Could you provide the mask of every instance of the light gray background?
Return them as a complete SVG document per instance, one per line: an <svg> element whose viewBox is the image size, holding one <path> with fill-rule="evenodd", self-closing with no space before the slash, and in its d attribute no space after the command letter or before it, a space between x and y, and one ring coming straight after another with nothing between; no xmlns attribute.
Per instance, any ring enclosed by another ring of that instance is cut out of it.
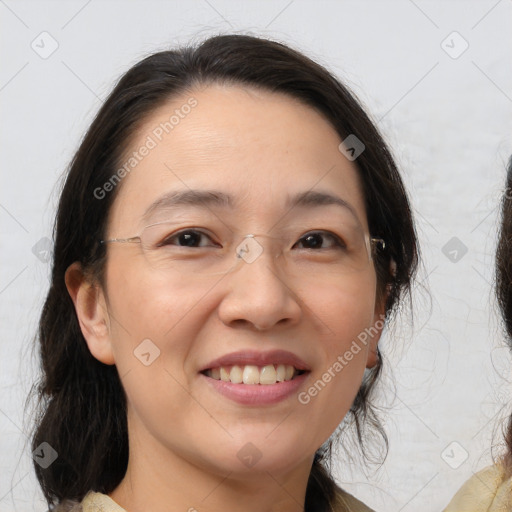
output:
<svg viewBox="0 0 512 512"><path fill-rule="evenodd" d="M491 462L491 446L500 442L499 427L510 405L510 358L504 345L492 295L493 259L497 213L506 160L512 152L512 0L450 1L311 1L293 0L236 2L227 0L167 1L28 1L0 0L1 69L0 78L2 181L0 192L1 265L0 286L1 339L0 381L0 511L45 511L31 466L26 434L29 427L23 416L23 401L37 371L31 346L42 301L47 291L49 268L41 251L38 258L31 249L44 237L50 237L59 180L93 116L118 77L145 54L220 32L249 32L286 41L327 66L348 83L367 106L396 154L414 205L424 257L416 292L414 328L409 327L407 314L387 333L383 346L393 373L386 373L380 391L390 442L390 455L381 469L362 470L341 454L336 464L339 481L368 504L383 512L441 510L460 485L477 470ZM36 53L51 50L51 36L59 46L47 59Z"/></svg>

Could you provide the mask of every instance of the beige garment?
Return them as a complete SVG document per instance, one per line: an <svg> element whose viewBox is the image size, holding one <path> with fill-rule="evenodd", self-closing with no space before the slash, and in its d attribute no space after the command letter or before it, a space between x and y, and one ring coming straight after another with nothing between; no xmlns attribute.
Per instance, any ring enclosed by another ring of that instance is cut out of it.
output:
<svg viewBox="0 0 512 512"><path fill-rule="evenodd" d="M81 503L82 509L80 512L127 512L122 508L107 495L96 492L89 492L84 498ZM339 490L337 494L337 505L335 509L336 512L373 512L371 509L355 498L342 490Z"/></svg>
<svg viewBox="0 0 512 512"><path fill-rule="evenodd" d="M82 509L80 512L127 512L118 505L115 501L111 499L108 495L97 492L91 491L84 497L81 503Z"/></svg>
<svg viewBox="0 0 512 512"><path fill-rule="evenodd" d="M504 480L503 467L499 465L494 465L484 469L477 473L462 486L443 512L512 512L512 478Z"/></svg>

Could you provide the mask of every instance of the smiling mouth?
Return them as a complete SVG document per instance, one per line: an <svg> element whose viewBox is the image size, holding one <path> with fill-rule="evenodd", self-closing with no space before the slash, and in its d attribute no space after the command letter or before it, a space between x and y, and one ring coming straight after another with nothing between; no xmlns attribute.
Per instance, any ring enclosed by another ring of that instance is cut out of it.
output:
<svg viewBox="0 0 512 512"><path fill-rule="evenodd" d="M270 385L292 380L306 371L300 370L291 365L277 364L279 365L266 365L261 367L254 365L243 365L223 366L205 370L201 373L206 376L213 379L236 384L260 385Z"/></svg>

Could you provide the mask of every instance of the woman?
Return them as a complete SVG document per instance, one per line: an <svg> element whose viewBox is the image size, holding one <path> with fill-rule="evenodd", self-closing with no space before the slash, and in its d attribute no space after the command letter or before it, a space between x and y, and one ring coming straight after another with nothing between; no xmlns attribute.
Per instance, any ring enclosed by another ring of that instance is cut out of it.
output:
<svg viewBox="0 0 512 512"><path fill-rule="evenodd" d="M512 414L509 419L505 436L506 452L496 464L480 471L467 481L457 493L444 512L461 512L469 510L473 512L497 512L512 511ZM501 213L501 223L496 256L496 293L509 344L512 339L512 157L508 165L505 191L502 198Z"/></svg>
<svg viewBox="0 0 512 512"><path fill-rule="evenodd" d="M383 140L352 94L321 66L280 43L249 36L231 35L210 38L197 47L161 52L144 59L124 75L98 113L71 164L57 213L52 283L39 324L43 375L40 386L41 418L33 439L34 453L56 452L55 460L44 469L36 460L35 469L46 499L64 511L80 503L84 511L228 510L243 504L244 510L364 511L370 509L338 487L323 465L330 437L345 417L363 447L383 431L369 400L383 364L377 345L387 316L393 313L410 287L417 262L417 242L409 204L400 176Z"/></svg>

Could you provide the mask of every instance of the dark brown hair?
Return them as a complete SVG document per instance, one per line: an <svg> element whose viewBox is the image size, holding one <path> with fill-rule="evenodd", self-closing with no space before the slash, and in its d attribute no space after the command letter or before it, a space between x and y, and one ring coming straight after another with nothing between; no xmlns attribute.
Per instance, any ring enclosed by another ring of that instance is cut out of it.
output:
<svg viewBox="0 0 512 512"><path fill-rule="evenodd" d="M377 252L375 259L379 298L387 295L386 310L388 315L396 311L402 295L410 290L418 256L417 241L409 202L400 176L389 150L378 131L353 95L326 69L302 54L278 42L246 35L222 35L207 39L196 47L185 47L153 54L133 66L119 81L99 111L71 162L60 198L54 231L54 255L50 288L40 317L39 336L42 377L37 387L39 413L32 442L33 450L44 440L58 452L58 458L46 469L33 465L48 504L69 500L81 500L89 490L109 493L120 483L126 471L128 458L128 440L125 395L115 366L104 365L91 355L82 334L64 280L66 269L74 262L79 262L102 283L102 270L105 259L105 247L97 242L104 237L108 215L119 187L100 200L94 195L119 169L122 156L140 125L153 111L173 97L199 85L219 83L256 87L289 95L322 113L343 140L352 133L366 146L355 162L360 175L371 235L384 238L386 246ZM382 435L387 448L387 439L368 398L383 367L380 355L378 364L367 373L348 416L362 447L372 428ZM323 466L323 450L318 450L307 486L305 510L309 512L331 510L337 486ZM392 259L396 264L396 272L389 271Z"/></svg>
<svg viewBox="0 0 512 512"><path fill-rule="evenodd" d="M502 197L501 208L501 221L497 248L496 253L496 294L507 336L508 343L512 346L512 156L508 163L506 182L506 188ZM505 435L506 448L507 450L504 459L507 477L512 476L512 414L509 419Z"/></svg>

